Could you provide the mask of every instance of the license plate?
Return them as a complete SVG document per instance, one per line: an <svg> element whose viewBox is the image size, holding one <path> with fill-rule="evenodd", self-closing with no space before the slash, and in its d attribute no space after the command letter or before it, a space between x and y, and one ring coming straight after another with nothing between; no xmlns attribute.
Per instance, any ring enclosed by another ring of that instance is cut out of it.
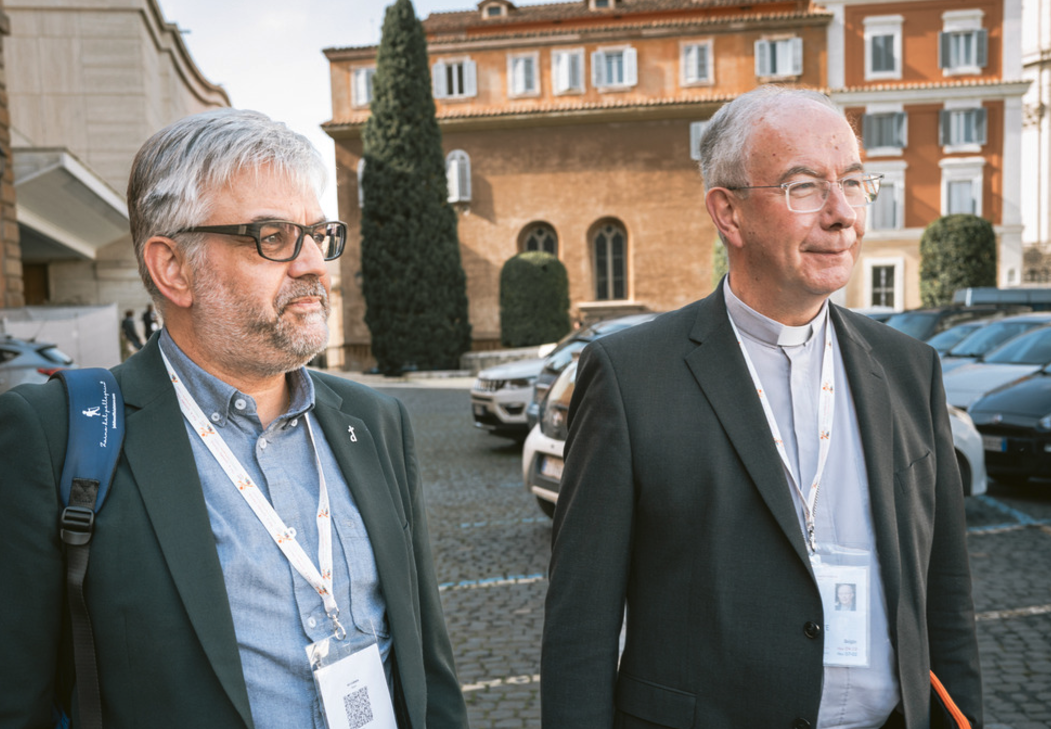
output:
<svg viewBox="0 0 1051 729"><path fill-rule="evenodd" d="M564 463L562 459L548 456L544 456L541 460L540 467L540 471L541 475L554 480L560 480L562 475Z"/></svg>
<svg viewBox="0 0 1051 729"><path fill-rule="evenodd" d="M982 436L983 446L984 450L996 452L1006 452L1006 439L1001 437L989 436Z"/></svg>

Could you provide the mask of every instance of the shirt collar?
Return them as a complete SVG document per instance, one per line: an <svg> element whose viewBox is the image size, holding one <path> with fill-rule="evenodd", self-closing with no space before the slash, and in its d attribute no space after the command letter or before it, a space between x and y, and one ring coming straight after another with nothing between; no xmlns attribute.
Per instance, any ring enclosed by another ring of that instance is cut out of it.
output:
<svg viewBox="0 0 1051 729"><path fill-rule="evenodd" d="M723 285L725 303L730 315L742 334L763 344L773 347L787 347L803 345L811 341L815 332L819 330L827 314L828 304L827 300L822 304L822 308L811 322L801 326L789 326L776 321L754 310L738 298L732 291L727 277Z"/></svg>
<svg viewBox="0 0 1051 729"><path fill-rule="evenodd" d="M223 426L232 415L257 415L255 402L253 398L201 368L181 350L171 337L167 329L162 328L159 338L159 345L184 383L187 389L202 411L218 426ZM313 382L303 366L286 374L290 390L290 402L288 410L274 422L283 422L300 416L313 409L315 398Z"/></svg>

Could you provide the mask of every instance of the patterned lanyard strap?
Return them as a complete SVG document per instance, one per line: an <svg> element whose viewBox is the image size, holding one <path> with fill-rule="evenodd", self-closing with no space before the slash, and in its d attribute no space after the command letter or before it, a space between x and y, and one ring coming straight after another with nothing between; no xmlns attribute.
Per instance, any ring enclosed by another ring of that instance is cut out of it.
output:
<svg viewBox="0 0 1051 729"><path fill-rule="evenodd" d="M312 562L296 539L296 531L285 524L218 432L214 429L175 371L167 357L161 352L183 414L222 468L294 569L309 583L322 599L326 613L332 623L336 639L342 640L347 632L338 619L339 611L332 590L332 533L327 486L317 449L309 417L304 414L319 476L319 501L317 511L318 549L318 569Z"/></svg>
<svg viewBox="0 0 1051 729"><path fill-rule="evenodd" d="M819 489L830 447L835 405L834 391L835 379L831 330L827 304L823 316L825 337L821 376L821 391L819 397L819 419L817 435L819 446L818 464L808 494L804 495L792 472L787 452L767 396L737 326L728 312L728 317L757 392L775 444L791 483L801 500L806 518L806 541L811 553L816 553L815 512Z"/></svg>

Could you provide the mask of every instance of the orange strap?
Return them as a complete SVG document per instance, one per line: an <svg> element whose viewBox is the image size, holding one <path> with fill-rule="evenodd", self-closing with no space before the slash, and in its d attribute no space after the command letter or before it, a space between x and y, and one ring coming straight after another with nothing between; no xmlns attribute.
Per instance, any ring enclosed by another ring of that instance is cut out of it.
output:
<svg viewBox="0 0 1051 729"><path fill-rule="evenodd" d="M948 711L955 721L957 726L963 729L972 729L968 720L957 706L944 686L934 673L931 670L930 677L932 687Z"/></svg>

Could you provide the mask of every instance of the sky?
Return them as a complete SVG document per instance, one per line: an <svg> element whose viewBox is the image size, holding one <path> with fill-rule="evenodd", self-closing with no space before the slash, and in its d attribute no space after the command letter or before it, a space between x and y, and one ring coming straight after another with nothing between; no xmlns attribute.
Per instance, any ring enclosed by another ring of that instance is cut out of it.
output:
<svg viewBox="0 0 1051 729"><path fill-rule="evenodd" d="M209 81L224 87L234 107L260 110L308 137L320 151L329 169L329 185L321 201L325 213L334 219L338 214L335 189L334 145L319 125L331 119L331 95L328 62L321 49L379 44L385 7L391 3L384 0L163 0L158 0L166 20L179 26L194 62ZM423 19L432 13L475 9L479 0L413 0L417 16Z"/></svg>

